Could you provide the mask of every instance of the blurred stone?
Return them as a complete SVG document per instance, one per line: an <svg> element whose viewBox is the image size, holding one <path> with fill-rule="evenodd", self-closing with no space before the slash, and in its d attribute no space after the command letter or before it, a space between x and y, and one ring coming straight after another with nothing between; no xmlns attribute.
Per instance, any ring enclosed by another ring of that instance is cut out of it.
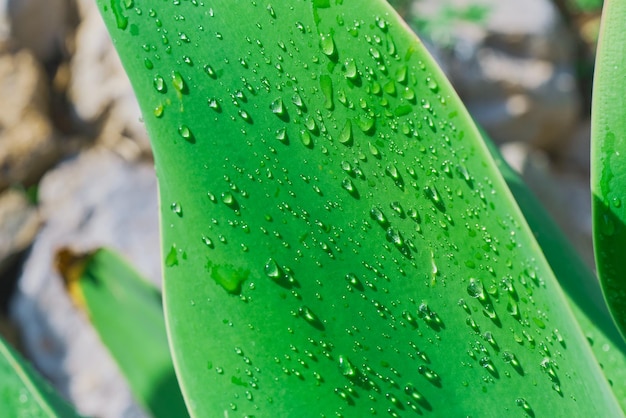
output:
<svg viewBox="0 0 626 418"><path fill-rule="evenodd" d="M62 152L59 141L48 118L48 103L49 91L44 73L40 65L30 53L24 50L15 54L0 54L0 97L4 97L0 104L0 191L12 184L31 184L37 181L46 170L56 163Z"/></svg>
<svg viewBox="0 0 626 418"><path fill-rule="evenodd" d="M566 170L576 172L588 177L591 171L590 157L591 137L591 120L588 118L578 122L575 126L575 129L569 140L567 146L561 147L554 152L555 159L557 160L557 164Z"/></svg>
<svg viewBox="0 0 626 418"><path fill-rule="evenodd" d="M25 264L11 308L12 317L21 331L25 351L36 365L77 407L81 413L105 418L137 416L139 409L132 400L127 384L86 318L73 306L53 265L56 251L65 245L79 252L107 246L120 252L141 272L155 283L160 283L160 258L157 192L155 173L150 164L132 164L110 151L96 148L85 152L49 172L41 181L39 191L40 213L45 223L33 245Z"/></svg>
<svg viewBox="0 0 626 418"><path fill-rule="evenodd" d="M4 274L13 263L18 255L28 248L33 241L37 233L40 224L38 214L36 209L28 200L23 192L16 190L8 190L0 194L0 277L3 277Z"/></svg>
<svg viewBox="0 0 626 418"><path fill-rule="evenodd" d="M416 2L414 14L424 19L443 13L444 8L461 10L470 6L484 8L487 16L483 22L474 23L457 21L450 25L450 49L436 50L436 54L471 114L497 142L527 142L544 149L553 150L561 146L572 130L581 106L581 100L575 81L575 40L564 24L551 0L454 0L443 2L436 0L421 0Z"/></svg>
<svg viewBox="0 0 626 418"><path fill-rule="evenodd" d="M545 152L538 150L532 150L526 143L506 143L501 148L502 154L512 167L519 171L526 184L538 198L588 266L593 270L595 265L592 241L592 223L590 186L588 176L576 170L571 170L564 167L559 168L553 165Z"/></svg>
<svg viewBox="0 0 626 418"><path fill-rule="evenodd" d="M42 63L46 63L57 58L65 48L65 39L71 29L70 14L70 0L0 0L0 10L4 12L4 35L10 37L10 42L21 48L27 48Z"/></svg>
<svg viewBox="0 0 626 418"><path fill-rule="evenodd" d="M71 63L72 76L68 94L78 116L82 120L92 124L100 125L100 142L109 148L116 148L119 144L123 149L125 154L132 152L137 156L152 155L146 131L141 119L141 113L132 88L113 45L94 1L90 0L77 0L81 22L77 28L75 50ZM134 145L129 144L129 139Z"/></svg>

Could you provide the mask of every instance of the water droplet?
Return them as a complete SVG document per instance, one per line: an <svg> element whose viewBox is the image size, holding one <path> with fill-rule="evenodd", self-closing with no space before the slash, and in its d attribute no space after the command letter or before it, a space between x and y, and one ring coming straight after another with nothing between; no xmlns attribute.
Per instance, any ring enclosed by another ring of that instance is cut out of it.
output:
<svg viewBox="0 0 626 418"><path fill-rule="evenodd" d="M205 73L211 77L211 78L216 79L217 77L217 75L215 71L212 66L207 64L207 65L204 66Z"/></svg>
<svg viewBox="0 0 626 418"><path fill-rule="evenodd" d="M357 119L357 121L360 129L365 133L370 135L374 133L375 127L375 118L370 116L362 116Z"/></svg>
<svg viewBox="0 0 626 418"><path fill-rule="evenodd" d="M277 115L279 118L283 119L287 115L286 110L286 109L281 98L277 98L271 103L270 107L273 113Z"/></svg>
<svg viewBox="0 0 626 418"><path fill-rule="evenodd" d="M342 188L343 188L353 197L358 199L360 197L359 193L354 184L350 178L345 178L342 182Z"/></svg>
<svg viewBox="0 0 626 418"><path fill-rule="evenodd" d="M333 37L329 34L330 35L321 35L320 45L323 53L331 59L336 58L337 53L336 52L335 45Z"/></svg>
<svg viewBox="0 0 626 418"><path fill-rule="evenodd" d="M467 291L470 296L478 299L481 301L485 301L486 297L483 286L480 280L474 278L470 278L469 283L467 287Z"/></svg>
<svg viewBox="0 0 626 418"><path fill-rule="evenodd" d="M208 104L211 109L218 113L221 113L221 106L217 100L213 98L208 100Z"/></svg>
<svg viewBox="0 0 626 418"><path fill-rule="evenodd" d="M434 371L428 367L424 365L422 365L418 367L418 372L427 379L427 381L438 387L441 387L441 377Z"/></svg>
<svg viewBox="0 0 626 418"><path fill-rule="evenodd" d="M315 121L312 117L308 116L307 116L304 123L306 128L311 132L315 134L317 134L318 133L318 129Z"/></svg>
<svg viewBox="0 0 626 418"><path fill-rule="evenodd" d="M300 138L303 145L308 148L313 148L313 141L311 136L309 132L304 130L300 132L302 133L301 134Z"/></svg>
<svg viewBox="0 0 626 418"><path fill-rule="evenodd" d="M195 139L192 132L191 131L187 125L181 125L178 130L180 136L188 142L191 143L195 143Z"/></svg>
<svg viewBox="0 0 626 418"><path fill-rule="evenodd" d="M177 246L173 244L170 249L170 250L165 258L165 264L167 267L171 267L176 266L179 264L178 257L178 252L176 247Z"/></svg>
<svg viewBox="0 0 626 418"><path fill-rule="evenodd" d="M358 77L358 72L356 64L354 60L355 59L350 58L344 63L345 71L345 77L350 80L355 81Z"/></svg>
<svg viewBox="0 0 626 418"><path fill-rule="evenodd" d="M156 75L153 80L153 84L156 90L161 93L166 93L167 89L165 82L162 76Z"/></svg>
<svg viewBox="0 0 626 418"><path fill-rule="evenodd" d="M178 92L183 93L185 90L185 84L183 79L180 73L176 71L175 70L172 74L172 83L174 87Z"/></svg>
<svg viewBox="0 0 626 418"><path fill-rule="evenodd" d="M225 192L221 194L222 201L223 203L230 208L236 211L240 210L239 209L239 205L233 194L229 192Z"/></svg>
<svg viewBox="0 0 626 418"><path fill-rule="evenodd" d="M383 90L388 94L392 96L396 96L397 93L396 88L395 82L393 80L389 80L383 87Z"/></svg>
<svg viewBox="0 0 626 418"><path fill-rule="evenodd" d="M330 76L325 74L320 76L319 80L320 82L320 87L325 99L324 103L324 107L329 110L333 110L334 106L333 99L334 93L332 80Z"/></svg>
<svg viewBox="0 0 626 418"><path fill-rule="evenodd" d="M427 87L434 93L437 93L439 89L438 83L431 77L427 77L426 80Z"/></svg>
<svg viewBox="0 0 626 418"><path fill-rule="evenodd" d="M250 124L254 123L253 122L252 118L245 110L241 109L238 112L239 116L246 122Z"/></svg>
<svg viewBox="0 0 626 418"><path fill-rule="evenodd" d="M373 157L380 159L381 157L380 151L379 150L375 145L370 142L369 141L368 146L369 150Z"/></svg>
<svg viewBox="0 0 626 418"><path fill-rule="evenodd" d="M120 3L116 1L111 1L111 9L114 14L117 28L123 30L127 29L128 23L128 17L124 13Z"/></svg>
<svg viewBox="0 0 626 418"><path fill-rule="evenodd" d="M302 97L297 93L296 92L292 98L292 100L293 104L297 106L299 109L304 110L305 106Z"/></svg>
<svg viewBox="0 0 626 418"><path fill-rule="evenodd" d="M340 354L338 360L340 370L342 375L350 379L353 379L357 377L359 372L346 356Z"/></svg>
<svg viewBox="0 0 626 418"><path fill-rule="evenodd" d="M202 237L202 241L206 246L210 248L214 248L214 244L212 240L209 238L203 235Z"/></svg>
<svg viewBox="0 0 626 418"><path fill-rule="evenodd" d="M444 205L443 200L437 189L434 185L432 186L428 185L424 187L424 193L427 198L430 199L433 204L440 210L445 210L445 206Z"/></svg>
<svg viewBox="0 0 626 418"><path fill-rule="evenodd" d="M269 13L272 18L276 18L276 14L274 8L273 9L272 5L268 5L267 8L267 9Z"/></svg>
<svg viewBox="0 0 626 418"><path fill-rule="evenodd" d="M524 411L526 413L532 418L534 418L535 414L532 408L528 402L523 398L517 398L515 402L517 406L521 407Z"/></svg>
<svg viewBox="0 0 626 418"><path fill-rule="evenodd" d="M379 208L375 207L373 207L370 211L370 217L374 220L382 227L386 230L389 226L389 222L384 214Z"/></svg>
<svg viewBox="0 0 626 418"><path fill-rule="evenodd" d="M283 278L283 274L282 270L273 258L270 258L266 263L264 269L265 274L270 278L275 281L279 281Z"/></svg>
<svg viewBox="0 0 626 418"><path fill-rule="evenodd" d="M357 276L352 273L348 273L345 277L346 281L353 287L360 291L364 291L364 287L360 280L359 280Z"/></svg>
<svg viewBox="0 0 626 418"><path fill-rule="evenodd" d="M301 317L305 319L305 321L311 325L315 328L323 331L325 328L323 324L319 318L308 306L303 306L299 308L298 312Z"/></svg>
<svg viewBox="0 0 626 418"><path fill-rule="evenodd" d="M524 375L524 372L522 367L518 359L515 355L515 354L509 351L504 351L502 354L503 361L506 363L510 364L516 372L522 376Z"/></svg>
<svg viewBox="0 0 626 418"><path fill-rule="evenodd" d="M289 144L289 141L288 136L286 130L286 128L280 128L280 129L276 131L276 139L277 139L284 144Z"/></svg>
<svg viewBox="0 0 626 418"><path fill-rule="evenodd" d="M339 142L345 145L351 145L353 141L352 126L352 124L350 120L346 120L346 122L339 136Z"/></svg>
<svg viewBox="0 0 626 418"><path fill-rule="evenodd" d="M183 213L182 206L177 202L173 202L170 207L173 212L180 217L184 216L183 215Z"/></svg>
<svg viewBox="0 0 626 418"><path fill-rule="evenodd" d="M159 105L155 107L153 113L156 116L154 117L160 118L163 116L164 112L164 106L161 104L159 104Z"/></svg>
<svg viewBox="0 0 626 418"><path fill-rule="evenodd" d="M497 378L499 377L499 374L492 361L489 357L482 357L479 361L480 366L484 368L493 376Z"/></svg>

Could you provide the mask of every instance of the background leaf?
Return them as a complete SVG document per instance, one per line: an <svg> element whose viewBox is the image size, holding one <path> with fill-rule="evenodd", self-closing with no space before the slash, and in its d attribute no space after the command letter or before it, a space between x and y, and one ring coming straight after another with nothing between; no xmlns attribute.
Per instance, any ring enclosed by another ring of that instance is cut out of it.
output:
<svg viewBox="0 0 626 418"><path fill-rule="evenodd" d="M587 266L536 197L524 183L520 177L506 162L495 145L488 137L485 132L481 131L484 139L498 167L515 198L555 275L569 300L572 310L602 370L623 410L626 410L626 345L611 317L610 313L603 297L599 282L595 275Z"/></svg>
<svg viewBox="0 0 626 418"><path fill-rule="evenodd" d="M10 417L51 417L55 416L68 417L75 417L79 416L67 402L61 398L41 376L0 336L0 409L3 415Z"/></svg>
<svg viewBox="0 0 626 418"><path fill-rule="evenodd" d="M67 249L62 249L57 256L59 269L75 302L86 312L104 344L109 350L127 379L135 396L154 417L183 417L187 415L186 408L175 375L167 340L160 292L143 278L116 253L108 249L99 249L90 254L76 254Z"/></svg>
<svg viewBox="0 0 626 418"><path fill-rule="evenodd" d="M626 52L624 48L626 37L624 26L626 19L626 3L619 1L606 1L604 7L595 69L592 120L592 162L591 184L593 199L594 246L597 268L606 299L616 322L623 335L626 327L626 259L623 252L626 247L626 228L624 224L626 217L626 165L623 154L626 149Z"/></svg>
<svg viewBox="0 0 626 418"><path fill-rule="evenodd" d="M438 416L554 415L555 411L575 411L587 416L619 416L621 412L570 311L562 293L469 116L432 59L387 3L332 0L255 2L233 1L116 2L99 4L139 98L153 144L160 189L167 322L182 390L193 415L311 416L432 413Z"/></svg>

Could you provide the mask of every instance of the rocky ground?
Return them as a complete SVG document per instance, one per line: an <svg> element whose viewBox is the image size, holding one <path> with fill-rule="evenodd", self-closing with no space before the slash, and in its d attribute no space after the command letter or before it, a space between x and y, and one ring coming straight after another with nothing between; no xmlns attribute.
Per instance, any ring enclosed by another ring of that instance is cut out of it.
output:
<svg viewBox="0 0 626 418"><path fill-rule="evenodd" d="M92 0L0 0L0 121L0 332L14 342L83 414L105 417L143 416L141 411L133 402L124 381L82 315L78 314L65 294L53 263L55 251L65 245L82 251L106 244L123 252L138 269L157 284L160 279L156 182L147 138L134 96ZM598 15L573 16L557 6L562 2L545 0L449 0L398 1L409 22L436 22L443 17L452 21L426 28L431 48L477 121L481 123L561 225L583 257L592 266L589 178L589 88L594 29ZM459 18L441 9L452 5L458 11L479 5L479 19Z"/></svg>

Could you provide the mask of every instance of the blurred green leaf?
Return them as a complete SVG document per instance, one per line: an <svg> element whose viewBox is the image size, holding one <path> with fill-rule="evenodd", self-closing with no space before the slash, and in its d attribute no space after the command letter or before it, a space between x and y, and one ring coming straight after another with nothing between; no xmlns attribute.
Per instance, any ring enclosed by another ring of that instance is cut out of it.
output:
<svg viewBox="0 0 626 418"><path fill-rule="evenodd" d="M72 407L56 393L50 385L0 336L0 411L2 416L19 418L52 417L79 417Z"/></svg>
<svg viewBox="0 0 626 418"><path fill-rule="evenodd" d="M57 256L60 271L74 300L87 314L103 342L110 352L129 382L131 388L136 397L153 416L168 418L188 416L184 402L176 379L168 345L160 292L142 277L116 253L108 249L99 249L90 254L82 255L76 254L67 249L61 249Z"/></svg>
<svg viewBox="0 0 626 418"><path fill-rule="evenodd" d="M626 411L626 345L611 317L603 296L598 280L595 275L584 262L536 197L524 183L520 177L506 162L495 145L483 131L483 137L506 182L514 196L540 246L568 299L573 312L603 372L623 410Z"/></svg>

